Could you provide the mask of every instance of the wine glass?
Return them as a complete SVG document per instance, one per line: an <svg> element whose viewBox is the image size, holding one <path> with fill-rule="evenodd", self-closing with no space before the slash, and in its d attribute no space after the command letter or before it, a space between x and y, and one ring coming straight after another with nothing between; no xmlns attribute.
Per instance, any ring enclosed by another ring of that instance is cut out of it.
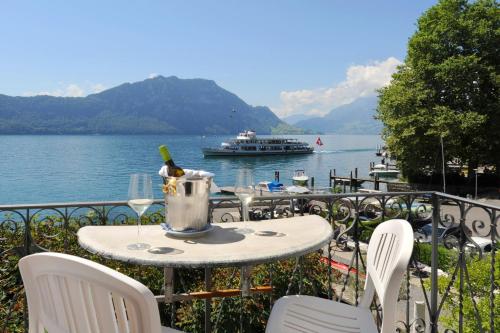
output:
<svg viewBox="0 0 500 333"><path fill-rule="evenodd" d="M253 176L252 171L247 169L243 169L238 172L235 184L234 192L241 202L242 208L242 216L245 223L243 228L236 229L236 232L242 234L247 234L252 233L255 231L248 227L249 215L249 206L255 194L255 190Z"/></svg>
<svg viewBox="0 0 500 333"><path fill-rule="evenodd" d="M128 193L128 205L137 213L138 217L137 242L127 246L128 249L133 250L141 250L150 248L150 244L142 243L140 241L140 237L141 217L153 202L152 180L150 175L146 174L131 174Z"/></svg>

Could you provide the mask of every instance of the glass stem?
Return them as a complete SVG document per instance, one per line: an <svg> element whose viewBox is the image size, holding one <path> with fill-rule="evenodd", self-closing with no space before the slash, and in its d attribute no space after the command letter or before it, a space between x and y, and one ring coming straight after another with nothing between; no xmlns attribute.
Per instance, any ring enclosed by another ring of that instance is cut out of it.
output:
<svg viewBox="0 0 500 333"><path fill-rule="evenodd" d="M248 222L248 205L245 203L243 203L242 206L242 210L243 220L244 222Z"/></svg>
<svg viewBox="0 0 500 333"><path fill-rule="evenodd" d="M138 214L138 219L137 223L138 227L137 232L137 242L139 245L140 241L140 236L141 220L141 214Z"/></svg>

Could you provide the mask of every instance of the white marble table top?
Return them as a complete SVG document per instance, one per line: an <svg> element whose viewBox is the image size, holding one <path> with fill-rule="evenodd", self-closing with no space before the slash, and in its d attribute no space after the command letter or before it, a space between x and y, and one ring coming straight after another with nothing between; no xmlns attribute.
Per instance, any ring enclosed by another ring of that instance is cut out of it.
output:
<svg viewBox="0 0 500 333"><path fill-rule="evenodd" d="M222 223L213 224L213 229L202 237L190 239L183 239L171 237L158 225L145 225L141 227L141 242L151 244L151 250L128 250L126 246L137 241L137 226L85 226L77 232L79 245L88 251L104 257L137 264L167 267L201 267L244 266L270 262L281 259L300 256L319 249L329 242L332 238L332 228L326 220L316 215L304 216L247 223L256 233L243 235L235 232L237 228L245 227L243 222ZM267 232L268 236L258 235L263 231Z"/></svg>

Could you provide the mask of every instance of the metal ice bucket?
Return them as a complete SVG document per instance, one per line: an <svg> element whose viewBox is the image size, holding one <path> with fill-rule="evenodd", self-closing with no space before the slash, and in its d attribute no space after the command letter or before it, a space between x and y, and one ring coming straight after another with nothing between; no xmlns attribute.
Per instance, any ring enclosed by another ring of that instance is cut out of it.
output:
<svg viewBox="0 0 500 333"><path fill-rule="evenodd" d="M168 190L165 194L165 213L166 223L173 231L198 231L206 229L209 223L208 214L208 201L211 182L211 178L205 177L183 178L167 177L166 180Z"/></svg>

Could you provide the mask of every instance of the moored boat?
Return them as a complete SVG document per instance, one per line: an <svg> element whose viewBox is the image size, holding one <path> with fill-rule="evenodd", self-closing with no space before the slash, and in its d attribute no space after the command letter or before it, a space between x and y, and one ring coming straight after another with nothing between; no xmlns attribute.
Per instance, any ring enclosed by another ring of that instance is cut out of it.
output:
<svg viewBox="0 0 500 333"><path fill-rule="evenodd" d="M288 138L257 138L255 130L248 130L238 134L237 139L227 142L223 142L220 147L214 148L207 147L202 149L204 156L255 156L278 155L289 155L308 154L313 153L314 148L305 142L301 142L296 139Z"/></svg>
<svg viewBox="0 0 500 333"><path fill-rule="evenodd" d="M293 184L293 185L302 186L308 186L309 177L306 174L304 170L295 170L294 175L292 178Z"/></svg>
<svg viewBox="0 0 500 333"><path fill-rule="evenodd" d="M400 172L398 169L393 169L388 166L389 165L383 164L376 164L371 169L369 173L370 176L376 176L388 178L397 178Z"/></svg>
<svg viewBox="0 0 500 333"><path fill-rule="evenodd" d="M256 190L258 190L268 192L283 192L284 190L284 185L281 183L277 181L270 182L266 181L262 181L256 186Z"/></svg>

